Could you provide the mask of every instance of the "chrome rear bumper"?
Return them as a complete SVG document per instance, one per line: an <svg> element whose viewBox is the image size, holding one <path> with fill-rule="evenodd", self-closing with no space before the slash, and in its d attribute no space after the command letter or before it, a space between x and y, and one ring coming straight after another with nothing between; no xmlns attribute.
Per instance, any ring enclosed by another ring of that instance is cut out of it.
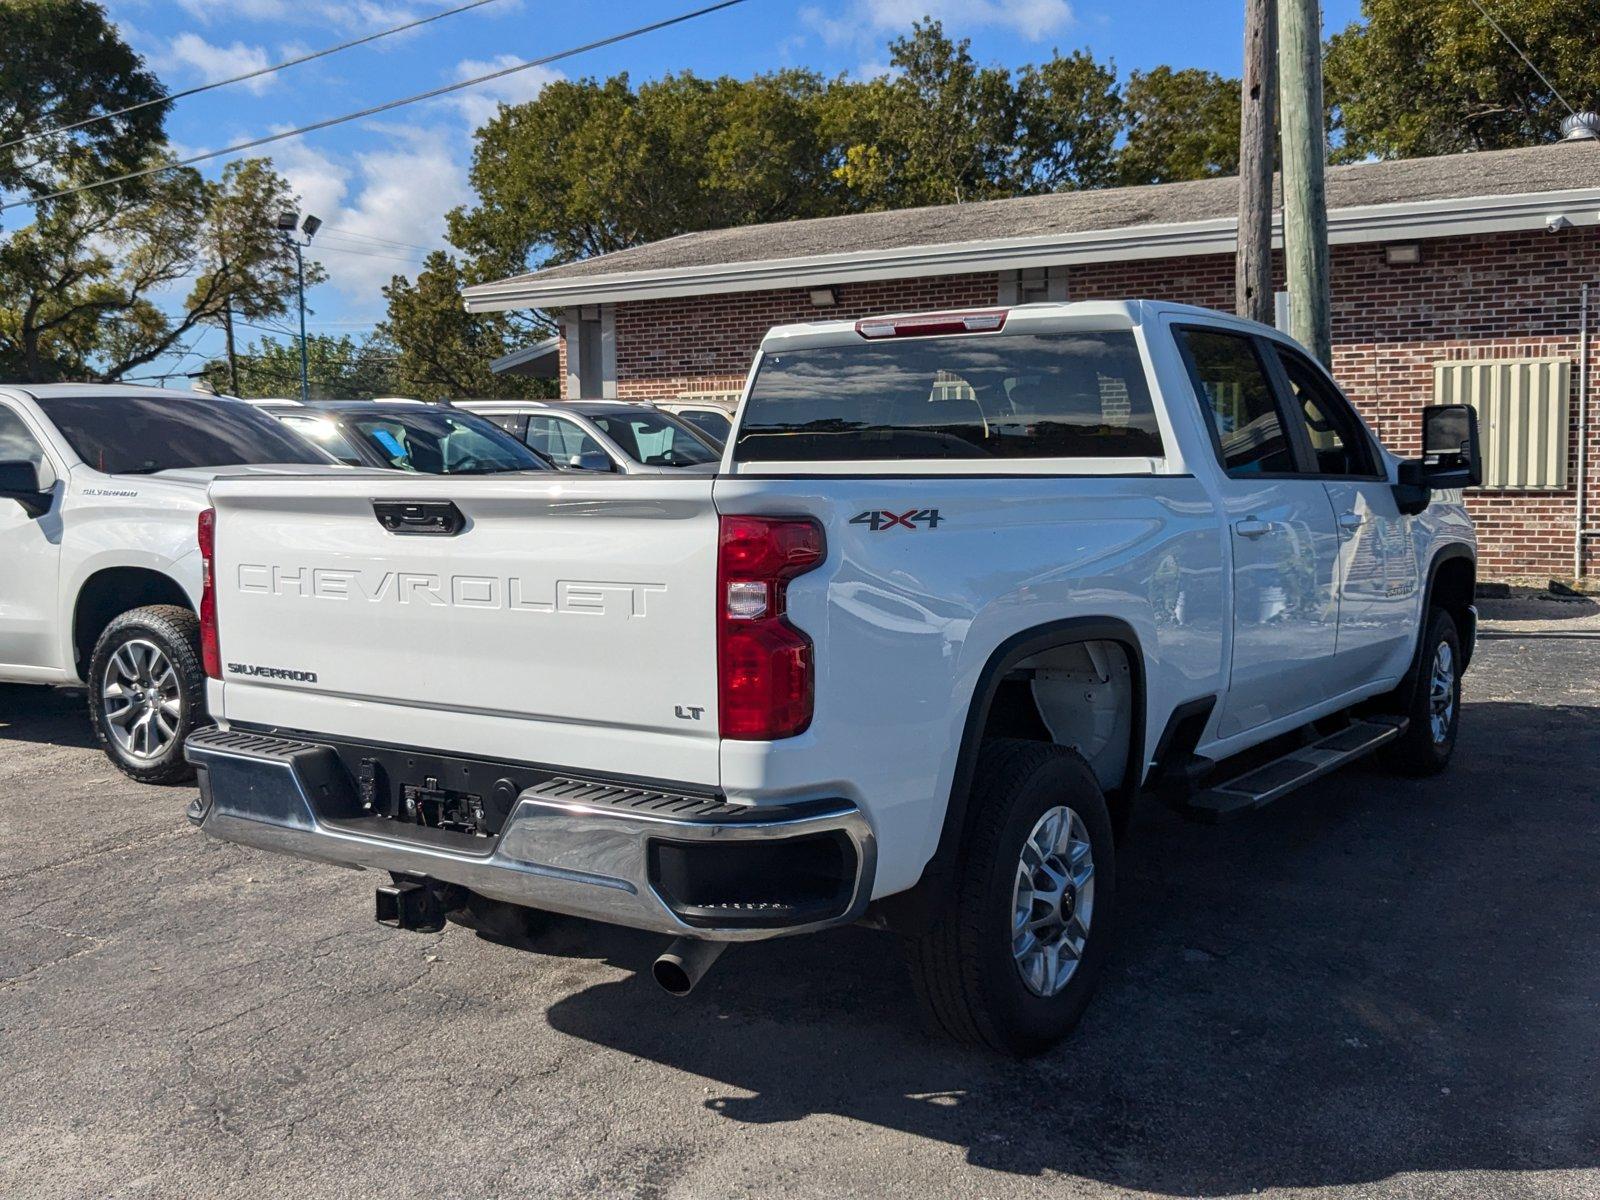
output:
<svg viewBox="0 0 1600 1200"><path fill-rule="evenodd" d="M870 825L859 809L844 800L821 800L781 806L735 805L714 797L685 795L551 775L548 781L521 791L500 833L493 838L450 832L364 814L349 775L331 744L274 735L206 728L189 737L186 758L197 767L201 796L190 809L190 819L215 838L327 863L416 875L458 885L492 899L673 935L725 941L755 940L847 923L860 918L871 897L876 847ZM762 843L775 849L817 842L819 835L839 840L838 855L848 873L836 900L823 911L807 908L786 924L781 906L690 907L672 900L654 876L663 848Z"/></svg>

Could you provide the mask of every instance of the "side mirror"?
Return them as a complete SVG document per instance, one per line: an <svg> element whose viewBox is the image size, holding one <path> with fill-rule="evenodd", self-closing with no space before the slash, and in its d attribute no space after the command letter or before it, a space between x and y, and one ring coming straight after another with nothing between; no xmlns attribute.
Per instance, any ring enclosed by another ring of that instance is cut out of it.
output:
<svg viewBox="0 0 1600 1200"><path fill-rule="evenodd" d="M602 452L592 451L570 456L567 464L569 469L590 472L610 472L613 464L608 456Z"/></svg>
<svg viewBox="0 0 1600 1200"><path fill-rule="evenodd" d="M1401 512L1414 513L1425 510L1432 491L1459 489L1481 485L1483 477L1480 440L1476 411L1467 404L1429 406L1422 411L1422 458L1401 462L1396 493Z"/></svg>
<svg viewBox="0 0 1600 1200"><path fill-rule="evenodd" d="M0 461L0 499L14 500L32 517L41 516L50 507L50 493L41 488L36 465L30 461Z"/></svg>

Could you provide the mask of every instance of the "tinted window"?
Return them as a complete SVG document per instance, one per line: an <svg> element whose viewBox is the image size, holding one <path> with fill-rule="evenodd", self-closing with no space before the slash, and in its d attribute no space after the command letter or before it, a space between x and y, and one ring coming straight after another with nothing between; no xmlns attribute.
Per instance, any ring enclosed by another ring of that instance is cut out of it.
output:
<svg viewBox="0 0 1600 1200"><path fill-rule="evenodd" d="M34 466L42 486L47 486L53 481L54 473L48 462L41 446L16 412L0 404L0 462L28 462Z"/></svg>
<svg viewBox="0 0 1600 1200"><path fill-rule="evenodd" d="M653 466L680 466L710 463L718 460L718 454L689 429L664 413L643 409L623 414L585 414L597 427L615 442L624 454L642 464Z"/></svg>
<svg viewBox="0 0 1600 1200"><path fill-rule="evenodd" d="M1163 450L1143 367L1131 332L1108 331L1043 335L997 334L872 341L764 355L745 409L735 450L742 461L825 461L891 459L1160 456Z"/></svg>
<svg viewBox="0 0 1600 1200"><path fill-rule="evenodd" d="M1225 467L1230 474L1295 473L1296 465L1268 377L1251 337L1216 330L1188 329L1178 335L1187 347L1196 386L1219 442Z"/></svg>
<svg viewBox="0 0 1600 1200"><path fill-rule="evenodd" d="M354 465L365 465L366 461L334 421L326 417L297 415L284 415L279 418L286 425L344 463Z"/></svg>
<svg viewBox="0 0 1600 1200"><path fill-rule="evenodd" d="M1293 400L1290 410L1303 418L1308 438L1316 459L1318 474L1350 476L1377 474L1371 456L1370 444L1357 418L1345 399L1313 364L1303 356L1282 347L1275 348L1288 379Z"/></svg>
<svg viewBox="0 0 1600 1200"><path fill-rule="evenodd" d="M520 440L525 440L529 417L517 414L498 413L500 414L483 414L485 418L514 437Z"/></svg>
<svg viewBox="0 0 1600 1200"><path fill-rule="evenodd" d="M528 448L492 423L470 414L426 410L420 407L416 413L368 415L357 412L340 414L346 428L376 451L392 468L430 474L486 474L528 470L547 470L548 464Z"/></svg>
<svg viewBox="0 0 1600 1200"><path fill-rule="evenodd" d="M687 410L675 414L684 422L691 425L704 436L711 438L717 446L724 444L731 429L731 420L720 411L710 410Z"/></svg>
<svg viewBox="0 0 1600 1200"><path fill-rule="evenodd" d="M570 464L572 459L584 454L601 454L610 462L611 458L597 441L576 423L559 417L532 415L527 418L526 439L528 444L562 465Z"/></svg>
<svg viewBox="0 0 1600 1200"><path fill-rule="evenodd" d="M240 401L164 396L53 396L37 400L41 408L78 455L90 467L109 474L135 474L190 467L210 468L252 464L323 464L329 460L273 418Z"/></svg>

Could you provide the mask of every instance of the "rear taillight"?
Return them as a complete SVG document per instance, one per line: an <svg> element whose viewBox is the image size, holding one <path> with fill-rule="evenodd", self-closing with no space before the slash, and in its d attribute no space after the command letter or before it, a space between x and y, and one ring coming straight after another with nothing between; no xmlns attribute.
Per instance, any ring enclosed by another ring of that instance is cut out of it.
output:
<svg viewBox="0 0 1600 1200"><path fill-rule="evenodd" d="M206 674L212 678L221 680L222 676L218 635L214 573L215 537L215 510L207 509L199 513L197 525L197 538L202 564L202 591L199 616L202 663Z"/></svg>
<svg viewBox="0 0 1600 1200"><path fill-rule="evenodd" d="M718 584L719 728L722 737L743 740L772 740L802 733L811 722L814 692L812 641L785 618L787 581L818 566L826 556L823 527L812 518L722 516L720 523Z"/></svg>

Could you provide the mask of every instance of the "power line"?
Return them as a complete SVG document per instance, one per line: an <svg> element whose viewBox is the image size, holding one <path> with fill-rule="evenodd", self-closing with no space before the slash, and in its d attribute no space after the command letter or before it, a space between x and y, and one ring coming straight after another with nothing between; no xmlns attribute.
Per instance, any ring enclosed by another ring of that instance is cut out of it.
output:
<svg viewBox="0 0 1600 1200"><path fill-rule="evenodd" d="M1573 108L1532 60L1487 9L1481 0L1471 1L1485 19L1506 42L1521 58L1572 116L1577 115Z"/></svg>
<svg viewBox="0 0 1600 1200"><path fill-rule="evenodd" d="M308 251L308 256L315 257L318 250L356 256L382 259L407 263L418 266L424 265L423 260L415 256L404 256L366 249L348 247L320 242Z"/></svg>
<svg viewBox="0 0 1600 1200"><path fill-rule="evenodd" d="M296 128L260 137L111 178L30 198L0 204L0 212L19 207L30 206L180 168L355 121L454 92L635 38L745 3L747 0L720 0L715 3L618 34L492 72Z"/></svg>
<svg viewBox="0 0 1600 1200"><path fill-rule="evenodd" d="M345 227L333 225L325 222L321 227L320 232L325 235L331 232L341 237L418 250L428 254L437 248L363 233L351 230Z"/></svg>
<svg viewBox="0 0 1600 1200"><path fill-rule="evenodd" d="M498 0L474 0L468 3L399 25L239 75L190 88L81 120L77 122L31 133L0 144L1 150L70 132L159 104L169 104L198 94L260 77L372 42L492 3Z"/></svg>

